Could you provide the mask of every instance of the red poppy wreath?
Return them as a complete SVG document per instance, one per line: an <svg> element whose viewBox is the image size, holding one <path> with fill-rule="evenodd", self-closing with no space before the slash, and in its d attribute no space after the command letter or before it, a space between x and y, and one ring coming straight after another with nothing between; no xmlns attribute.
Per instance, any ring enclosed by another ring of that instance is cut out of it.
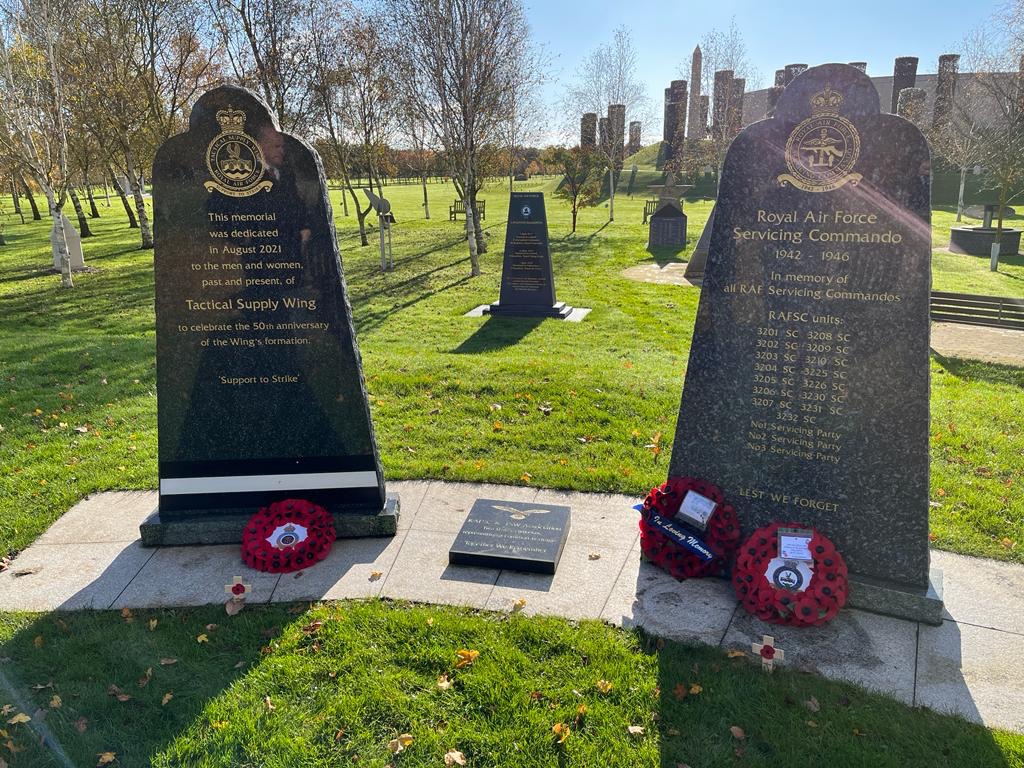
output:
<svg viewBox="0 0 1024 768"><path fill-rule="evenodd" d="M773 523L754 531L739 549L733 571L732 579L737 597L747 611L766 622L799 627L820 626L831 620L845 604L848 592L848 571L844 560L831 541L818 531L811 529L812 534L808 547L812 560L810 564L811 575L806 587L800 591L775 585L768 573L770 564L779 557L778 532L780 528L802 528L798 523Z"/></svg>
<svg viewBox="0 0 1024 768"><path fill-rule="evenodd" d="M651 490L641 506L640 535L642 553L647 560L679 580L716 575L720 573L740 541L740 528L734 508L724 502L721 490L709 482L691 477L670 477L667 482ZM679 520L676 516L689 490L713 501L715 505L703 532L698 532Z"/></svg>
<svg viewBox="0 0 1024 768"><path fill-rule="evenodd" d="M324 508L305 500L288 499L274 503L259 510L248 522L243 533L242 556L244 563L255 570L273 573L283 573L295 571L308 567L325 558L336 538L332 517Z"/></svg>

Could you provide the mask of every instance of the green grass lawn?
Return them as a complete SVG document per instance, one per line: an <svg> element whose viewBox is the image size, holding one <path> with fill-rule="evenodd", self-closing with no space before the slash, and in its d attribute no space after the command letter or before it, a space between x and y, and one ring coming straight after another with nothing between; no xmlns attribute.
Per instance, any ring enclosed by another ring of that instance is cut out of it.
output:
<svg viewBox="0 0 1024 768"><path fill-rule="evenodd" d="M617 220L609 225L604 206L583 211L576 235L570 235L566 206L547 195L553 258L559 299L594 310L582 324L462 317L469 309L498 298L508 186L487 188L489 252L483 256L483 276L471 279L460 225L447 221L452 188L436 184L430 187L432 220L423 221L418 186L389 187L399 224L394 233L396 270L382 276L375 247L360 248L354 218L344 218L334 193L343 257L386 476L481 481L640 494L665 478L699 290L637 282L622 277L624 268L651 261L641 223L643 196L616 198ZM97 235L85 241L87 263L97 271L76 276L76 288L65 292L47 266L50 260L45 222L23 225L7 218L7 246L0 248L0 555L21 550L84 494L107 489L156 487L156 460L152 253L137 250L136 233L126 228L122 212L101 207L103 218L92 223ZM935 358L933 362L932 532L935 546L1024 563L1024 457L1024 370ZM711 202L687 203L692 245L710 212ZM1008 267L994 293L1024 283ZM552 192L553 179L523 185ZM687 255L656 253L659 262Z"/></svg>
<svg viewBox="0 0 1024 768"><path fill-rule="evenodd" d="M950 228L958 225L956 221L956 206L936 208L933 212L933 246L936 250L933 255L933 289L941 291L1024 298L1024 255L1002 257L997 272L990 271L989 257L969 256L948 251ZM1004 220L1004 226L1020 228L1024 226L1024 215L1015 215ZM980 226L981 220L964 217L958 226Z"/></svg>
<svg viewBox="0 0 1024 768"><path fill-rule="evenodd" d="M230 619L220 607L180 610L0 616L0 707L4 707L2 759L12 766L95 766L104 753L114 753L116 766L364 766L368 768L445 766L444 754L457 749L469 765L481 768L560 766L597 767L835 766L839 768L1021 767L1024 763L1024 736L989 730L849 686L783 668L769 677L748 657L726 657L718 649L665 643L601 624L369 601L316 605L253 607ZM480 652L471 664L457 669L457 652L462 649ZM395 756L387 744L406 733L413 741ZM559 745L552 729L557 723L569 727L568 737Z"/></svg>

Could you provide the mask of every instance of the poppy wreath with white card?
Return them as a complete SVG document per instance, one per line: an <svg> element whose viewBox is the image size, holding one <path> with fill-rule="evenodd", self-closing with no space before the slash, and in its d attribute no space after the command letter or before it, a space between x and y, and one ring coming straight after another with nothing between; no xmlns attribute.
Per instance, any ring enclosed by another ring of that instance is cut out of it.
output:
<svg viewBox="0 0 1024 768"><path fill-rule="evenodd" d="M739 544L740 528L735 509L726 503L720 489L708 481L690 477L670 477L665 483L651 490L640 507L640 540L642 553L647 560L679 580L720 574Z"/></svg>
<svg viewBox="0 0 1024 768"><path fill-rule="evenodd" d="M261 572L282 573L297 571L319 562L327 556L336 537L332 516L324 508L305 500L289 499L273 503L259 510L247 523L243 533L242 558L246 565Z"/></svg>
<svg viewBox="0 0 1024 768"><path fill-rule="evenodd" d="M848 592L848 570L844 560L830 539L814 529L803 527L796 523L773 523L754 531L739 549L731 578L737 597L747 611L765 622L799 627L820 626L831 620L845 604ZM806 530L809 534L804 558L781 557L779 546L779 529Z"/></svg>

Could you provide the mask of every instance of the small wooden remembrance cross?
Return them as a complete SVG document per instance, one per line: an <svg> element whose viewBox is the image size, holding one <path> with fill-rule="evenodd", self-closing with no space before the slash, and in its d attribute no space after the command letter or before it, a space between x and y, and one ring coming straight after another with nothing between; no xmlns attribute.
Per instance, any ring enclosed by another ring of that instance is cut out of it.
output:
<svg viewBox="0 0 1024 768"><path fill-rule="evenodd" d="M752 651L760 656L762 663L762 669L770 674L773 671L775 662L784 660L784 651L776 647L774 637L768 635L764 635L761 643L752 643Z"/></svg>

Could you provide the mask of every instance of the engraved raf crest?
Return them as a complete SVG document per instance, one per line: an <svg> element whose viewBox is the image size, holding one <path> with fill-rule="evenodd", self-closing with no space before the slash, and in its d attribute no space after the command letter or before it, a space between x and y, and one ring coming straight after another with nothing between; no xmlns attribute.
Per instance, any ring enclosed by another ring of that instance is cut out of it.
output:
<svg viewBox="0 0 1024 768"><path fill-rule="evenodd" d="M859 156L860 138L854 125L838 114L844 100L843 96L826 85L824 89L814 94L810 100L812 115L798 124L790 135L785 148L785 159L789 172L776 177L782 186L789 184L802 190L812 192L824 192L836 189L847 183L857 184L862 178L861 174L851 172Z"/></svg>
<svg viewBox="0 0 1024 768"><path fill-rule="evenodd" d="M492 508L508 513L513 520L523 520L530 516L550 513L550 510L541 508L521 510L516 508L498 504L494 504Z"/></svg>
<svg viewBox="0 0 1024 768"><path fill-rule="evenodd" d="M232 197L246 197L263 190L270 190L273 182L263 179L266 165L259 144L244 132L246 117L245 112L229 107L216 113L216 118L222 130L209 144L206 155L206 165L213 180L204 183L204 187L211 192L215 190Z"/></svg>

